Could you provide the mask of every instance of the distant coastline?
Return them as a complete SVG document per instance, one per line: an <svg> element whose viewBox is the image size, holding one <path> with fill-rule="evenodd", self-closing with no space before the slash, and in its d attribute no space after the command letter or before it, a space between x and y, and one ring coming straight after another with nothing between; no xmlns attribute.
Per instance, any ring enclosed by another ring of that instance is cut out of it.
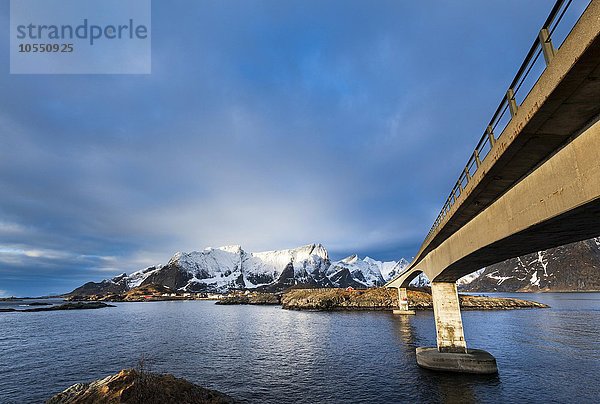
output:
<svg viewBox="0 0 600 404"><path fill-rule="evenodd" d="M24 309L6 308L0 308L0 312L22 313L27 312L57 311L64 310L80 310L97 309L116 306L108 304L101 302L93 302L85 303L81 302L60 304L61 305L53 305L49 303L44 303L40 302L38 303L33 303L26 306L44 306Z"/></svg>
<svg viewBox="0 0 600 404"><path fill-rule="evenodd" d="M182 294L168 293L164 286L152 284L134 288L123 294L111 294L67 297L71 301L114 302L145 302L168 301L205 300L215 300L217 305L281 305L283 309L301 310L393 310L398 308L398 292L392 288L370 288L366 289L340 288L290 288L284 291L275 293L248 291L234 291L217 296L205 297L200 297L195 294ZM464 294L460 294L461 308L469 310L496 310L526 308L544 308L549 306L535 302L521 299L502 297L494 297ZM433 306L430 292L428 288L411 288L408 293L409 305L413 308L419 310L432 310Z"/></svg>

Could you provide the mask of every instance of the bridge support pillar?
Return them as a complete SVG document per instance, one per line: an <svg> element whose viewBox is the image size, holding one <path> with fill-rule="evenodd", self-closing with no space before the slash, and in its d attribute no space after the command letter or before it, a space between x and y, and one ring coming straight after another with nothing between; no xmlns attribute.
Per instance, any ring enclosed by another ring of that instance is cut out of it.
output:
<svg viewBox="0 0 600 404"><path fill-rule="evenodd" d="M437 337L437 347L421 347L416 349L416 358L419 366L432 370L456 372L490 374L498 372L495 358L486 351L474 349L467 349L464 334L456 284L445 282L432 282L431 286Z"/></svg>
<svg viewBox="0 0 600 404"><path fill-rule="evenodd" d="M404 314L413 315L416 313L414 311L409 309L407 289L399 287L398 290L399 306L398 310L393 310L393 314Z"/></svg>
<svg viewBox="0 0 600 404"><path fill-rule="evenodd" d="M467 351L463 329L456 283L432 282L431 286L435 321L437 336L437 346L439 352L445 352L466 353Z"/></svg>

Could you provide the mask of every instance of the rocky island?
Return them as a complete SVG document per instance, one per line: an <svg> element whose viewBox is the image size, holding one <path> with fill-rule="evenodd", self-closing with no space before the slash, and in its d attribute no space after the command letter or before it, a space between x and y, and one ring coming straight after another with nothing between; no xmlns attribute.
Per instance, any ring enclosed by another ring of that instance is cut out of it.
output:
<svg viewBox="0 0 600 404"><path fill-rule="evenodd" d="M383 288L373 288L361 290L352 290L329 288L320 289L292 289L282 295L281 302L283 308L294 310L390 310L398 308L398 294L395 289ZM459 297L461 309L484 310L513 309L524 308L546 308L550 306L536 302L513 298L497 298L482 296L465 295L461 294ZM427 292L425 288L408 290L408 301L411 309L422 310L433 309L431 294Z"/></svg>
<svg viewBox="0 0 600 404"><path fill-rule="evenodd" d="M280 294L270 293L264 293L255 292L251 293L237 293L231 294L217 301L215 304L220 305L244 305L248 304L253 305L277 305L281 304Z"/></svg>
<svg viewBox="0 0 600 404"><path fill-rule="evenodd" d="M50 311L71 310L75 310L96 309L108 307L116 307L116 306L108 304L101 302L92 302L88 303L78 302L73 303L67 303L60 305L50 305L46 303L33 303L29 306L45 306L43 307L38 307L27 309L22 309L20 310L12 308L0 308L0 312L33 312Z"/></svg>

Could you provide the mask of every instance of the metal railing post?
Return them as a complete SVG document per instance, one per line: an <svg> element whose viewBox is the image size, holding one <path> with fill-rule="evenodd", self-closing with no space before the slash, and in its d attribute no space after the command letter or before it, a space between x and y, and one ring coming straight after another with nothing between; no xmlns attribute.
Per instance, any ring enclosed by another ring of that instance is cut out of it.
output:
<svg viewBox="0 0 600 404"><path fill-rule="evenodd" d="M479 155L479 151L476 149L474 152L475 161L476 163L476 167L479 168L481 164L480 156Z"/></svg>
<svg viewBox="0 0 600 404"><path fill-rule="evenodd" d="M540 31L538 36L543 53L546 64L548 66L551 61L555 54L555 49L553 45L547 28L542 28Z"/></svg>
<svg viewBox="0 0 600 404"><path fill-rule="evenodd" d="M511 116L512 117L514 117L517 113L518 107L515 98L514 90L510 87L507 91L506 95L506 99L508 103Z"/></svg>
<svg viewBox="0 0 600 404"><path fill-rule="evenodd" d="M493 132L493 128L490 124L486 129L487 136L490 143L490 148L492 148L495 144L496 140Z"/></svg>

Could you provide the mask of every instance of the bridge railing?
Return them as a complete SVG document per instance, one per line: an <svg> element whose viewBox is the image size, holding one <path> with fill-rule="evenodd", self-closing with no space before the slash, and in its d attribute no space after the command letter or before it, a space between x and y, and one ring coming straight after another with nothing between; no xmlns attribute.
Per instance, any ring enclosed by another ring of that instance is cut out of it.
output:
<svg viewBox="0 0 600 404"><path fill-rule="evenodd" d="M557 36L559 30L567 30L567 34L573 27L587 5L589 1L581 8L581 13L570 19L570 25L562 26L560 24L568 10L572 9L573 0L557 0L548 17L540 30L524 60L495 112L452 190L430 230L425 240L430 238L442 224L472 178L492 149L496 141L512 118L517 112L520 104L517 100L517 94L523 101L554 56L556 51L560 46L566 35L553 43L552 39ZM540 70L538 62L542 54L545 63Z"/></svg>

